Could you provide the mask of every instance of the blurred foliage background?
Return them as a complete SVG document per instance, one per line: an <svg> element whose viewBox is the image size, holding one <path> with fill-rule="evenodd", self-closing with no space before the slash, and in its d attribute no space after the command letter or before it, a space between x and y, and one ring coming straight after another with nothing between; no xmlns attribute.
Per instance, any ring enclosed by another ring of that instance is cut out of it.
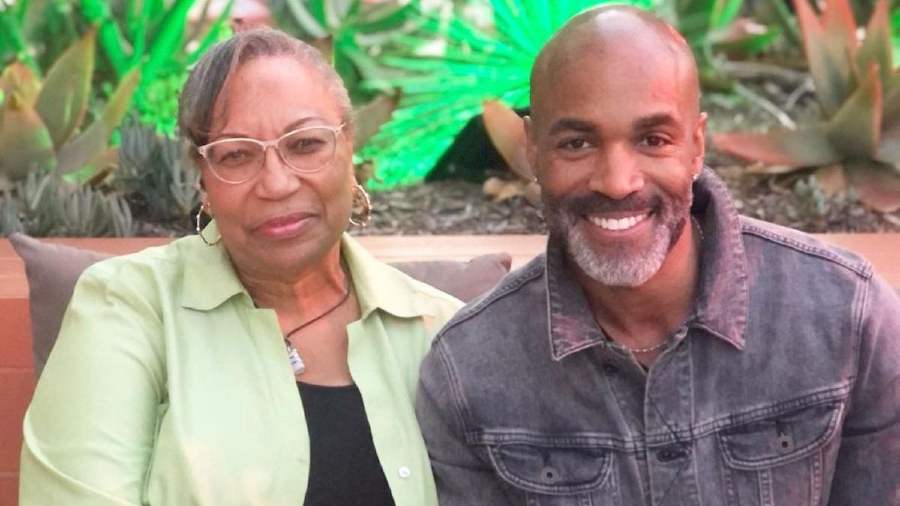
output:
<svg viewBox="0 0 900 506"><path fill-rule="evenodd" d="M347 85L358 114L359 132L355 160L373 190L417 184L433 178L454 177L485 181L487 165L507 165L513 170L503 184L484 187L497 198L534 191L517 150L521 134L516 118L528 110L528 75L537 52L561 25L582 10L607 1L597 0L0 0L0 235L20 230L37 235L129 235L136 219L187 223L199 200L195 173L184 157L175 126L178 93L193 64L213 44L242 29L262 24L277 27L311 43L328 55ZM745 131L718 139L727 153L764 162L768 172L814 171L832 193L859 186L880 191L865 203L886 213L900 208L900 59L891 55L900 51L900 0L716 0L624 0L668 19L683 33L699 61L704 92L722 102L745 100L770 113L790 134L773 130L766 139L792 139L789 146L760 143L757 150L726 149L737 144L749 146ZM761 75L808 75L798 94L809 93L816 97L808 124L800 124L747 83ZM793 153L791 160L771 154L779 149Z"/></svg>

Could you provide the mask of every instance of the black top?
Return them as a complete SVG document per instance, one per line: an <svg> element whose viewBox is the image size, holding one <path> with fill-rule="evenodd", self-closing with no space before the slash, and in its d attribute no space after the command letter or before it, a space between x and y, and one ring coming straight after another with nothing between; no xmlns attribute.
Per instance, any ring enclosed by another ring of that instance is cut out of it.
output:
<svg viewBox="0 0 900 506"><path fill-rule="evenodd" d="M394 502L387 482L376 453L360 392L355 385L332 387L307 384L297 382L305 412L310 442L310 461L309 482L303 506L393 506Z"/></svg>

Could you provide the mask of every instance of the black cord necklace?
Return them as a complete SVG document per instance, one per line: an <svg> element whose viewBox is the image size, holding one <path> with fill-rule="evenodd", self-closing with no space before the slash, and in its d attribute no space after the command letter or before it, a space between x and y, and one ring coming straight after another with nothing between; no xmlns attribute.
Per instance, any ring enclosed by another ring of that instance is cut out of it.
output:
<svg viewBox="0 0 900 506"><path fill-rule="evenodd" d="M287 351L289 363L290 363L295 376L301 374L305 371L305 364L297 349L289 339L292 335L299 331L320 320L334 311L348 300L351 291L349 277L345 275L346 283L344 293L340 299L333 305L318 315L294 328L284 335L284 340Z"/></svg>

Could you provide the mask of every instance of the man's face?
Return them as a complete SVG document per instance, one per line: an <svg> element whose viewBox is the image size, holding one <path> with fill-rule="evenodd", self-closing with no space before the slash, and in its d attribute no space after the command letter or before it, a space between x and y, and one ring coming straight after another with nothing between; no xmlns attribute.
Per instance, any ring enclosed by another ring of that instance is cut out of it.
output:
<svg viewBox="0 0 900 506"><path fill-rule="evenodd" d="M529 156L541 184L548 226L584 274L607 286L638 286L646 282L660 269L689 219L692 177L702 169L705 117L697 112L697 95L670 53L635 51L632 44L606 44L601 52L592 47L571 53L570 60L555 66L538 89L528 126Z"/></svg>

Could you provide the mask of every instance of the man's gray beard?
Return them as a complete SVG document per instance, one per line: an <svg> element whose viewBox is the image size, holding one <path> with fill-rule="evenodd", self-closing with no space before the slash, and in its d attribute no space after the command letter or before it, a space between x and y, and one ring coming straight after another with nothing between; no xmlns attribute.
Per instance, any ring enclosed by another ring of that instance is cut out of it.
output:
<svg viewBox="0 0 900 506"><path fill-rule="evenodd" d="M618 249L607 254L600 253L593 250L589 240L583 235L581 227L571 226L567 227L567 234L565 247L570 257L587 276L606 286L636 287L645 283L659 271L667 256L673 242L672 230L658 223L654 228L653 240L648 249L641 252L627 251L631 248Z"/></svg>
<svg viewBox="0 0 900 506"><path fill-rule="evenodd" d="M578 218L555 203L551 204L546 202L545 215L551 234L565 242L563 246L569 257L590 278L606 286L635 287L644 284L658 272L683 231L685 226L689 226L689 212L693 199L693 192L689 189L686 198L670 200L659 208L656 214L647 217L648 220L656 220L651 234L652 242L645 250L637 251L632 247L621 247L607 253L595 251L590 242L577 225Z"/></svg>

